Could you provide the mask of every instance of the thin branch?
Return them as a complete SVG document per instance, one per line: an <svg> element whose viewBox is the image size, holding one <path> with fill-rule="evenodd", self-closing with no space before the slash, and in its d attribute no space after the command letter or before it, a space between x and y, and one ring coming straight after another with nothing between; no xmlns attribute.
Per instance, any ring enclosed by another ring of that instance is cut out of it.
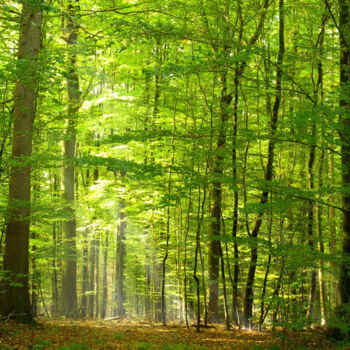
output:
<svg viewBox="0 0 350 350"><path fill-rule="evenodd" d="M269 188L269 192L276 194L283 195L288 197L297 199L304 200L315 203L319 205L323 205L332 208L336 209L344 213L345 213L349 212L345 209L336 205L331 204L327 202L321 200L303 196L299 195L289 194L284 193L281 191L276 190ZM248 187L253 188L259 190L264 190L264 188L258 186L250 185L245 185Z"/></svg>
<svg viewBox="0 0 350 350"><path fill-rule="evenodd" d="M127 9L137 7L141 5L149 3L149 2L145 1L147 2L143 2L135 4L124 6L106 9L96 10L93 11L89 10L81 10L79 16L80 17L87 16L100 13L106 13L113 12L118 14L122 14L124 13L120 11Z"/></svg>
<svg viewBox="0 0 350 350"><path fill-rule="evenodd" d="M0 101L0 105L5 105L9 103L14 101L14 100L12 97L11 99L7 99L7 100Z"/></svg>
<svg viewBox="0 0 350 350"><path fill-rule="evenodd" d="M325 4L333 21L333 22L339 33L339 34L342 38L347 47L349 45L345 37L345 36L340 29L339 24L338 24L333 12L330 4L328 0L324 0L325 2Z"/></svg>

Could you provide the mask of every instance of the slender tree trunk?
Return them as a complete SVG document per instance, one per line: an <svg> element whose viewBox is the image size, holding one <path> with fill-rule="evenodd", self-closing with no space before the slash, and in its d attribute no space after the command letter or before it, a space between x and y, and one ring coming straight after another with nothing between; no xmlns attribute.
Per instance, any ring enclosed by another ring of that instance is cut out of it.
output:
<svg viewBox="0 0 350 350"><path fill-rule="evenodd" d="M221 271L221 275L223 287L224 307L225 322L226 330L230 330L230 321L228 304L227 293L226 281L225 268L225 262L223 253L222 249L222 245L220 241L220 259ZM222 219L223 231L224 232L225 232L224 223L224 219Z"/></svg>
<svg viewBox="0 0 350 350"><path fill-rule="evenodd" d="M32 131L35 114L38 85L38 64L37 60L41 43L42 16L41 1L23 2L21 13L18 53L18 61L23 69L15 85L13 119L12 157L13 161L9 183L9 209L6 230L4 262L3 260L4 270L9 271L9 277L13 283L2 285L1 289L5 292L0 295L0 315L9 316L24 321L32 319L29 293L29 255L30 204L31 184L31 163L30 159L32 152Z"/></svg>
<svg viewBox="0 0 350 350"><path fill-rule="evenodd" d="M150 255L150 239L149 237L150 235L148 227L146 228L145 229L146 234L145 251L146 256L145 258L146 262L145 263L145 288L146 292L145 301L145 315L148 322L149 323L151 323L152 319L151 296L151 276Z"/></svg>
<svg viewBox="0 0 350 350"><path fill-rule="evenodd" d="M77 61L76 52L76 47L78 35L78 25L76 19L77 12L79 8L79 0L70 0L68 4L67 29L68 34L67 43L68 48L67 73L67 88L68 98L67 123L63 145L62 152L64 160L64 165L62 171L62 185L63 197L67 204L66 209L70 218L62 222L64 252L63 257L62 287L61 294L61 314L68 318L76 318L78 313L76 284L77 274L76 247L76 227L75 212L73 207L75 199L75 177L74 160L76 148L76 127L78 116L80 102L79 79L76 65Z"/></svg>
<svg viewBox="0 0 350 350"><path fill-rule="evenodd" d="M348 0L338 0L339 6L339 22L340 54L340 119L341 123L340 136L342 143L341 150L342 172L342 181L345 188L350 187L350 98L350 24L350 13ZM343 241L342 256L343 260L341 264L340 271L339 286L340 298L341 304L349 304L350 300L350 266L349 262L350 256L350 192L345 189L342 195L343 203Z"/></svg>
<svg viewBox="0 0 350 350"><path fill-rule="evenodd" d="M309 187L312 192L314 189L314 166L316 155L316 124L314 120L312 123L312 143L310 148L308 165L309 181ZM307 227L308 243L311 251L313 252L315 251L314 242L314 205L313 201L309 201L308 206L308 222ZM312 321L312 317L313 313L315 299L316 285L317 274L315 268L311 272L310 294L307 314L310 321Z"/></svg>
<svg viewBox="0 0 350 350"><path fill-rule="evenodd" d="M265 176L265 181L270 182L273 178L274 155L275 145L275 138L277 127L278 117L282 94L282 66L285 48L284 39L284 0L279 0L279 48L277 61L276 90L275 101L272 110L270 136L268 148L268 159ZM250 328L252 325L253 301L254 296L253 291L253 287L255 279L256 266L258 258L258 252L257 239L261 226L264 213L262 210L257 216L254 227L250 235L251 243L251 248L250 263L245 290L243 305L243 324L245 328ZM265 205L268 200L269 190L264 190L261 195L260 204Z"/></svg>
<svg viewBox="0 0 350 350"><path fill-rule="evenodd" d="M83 249L82 256L83 254L82 279L81 303L80 308L80 317L84 319L84 318L88 317L90 311L89 306L89 301L91 296L88 293L90 289L89 270L89 228L86 228L84 233L83 242ZM90 170L89 167L86 171L86 177L81 180L86 190L88 189L90 182Z"/></svg>
<svg viewBox="0 0 350 350"><path fill-rule="evenodd" d="M327 318L327 313L326 311L327 303L326 284L324 278L324 261L322 257L321 258L320 265L318 273L319 281L320 305L321 321L321 325L325 325ZM325 252L324 245L323 228L322 223L323 211L321 206L319 206L317 211L317 215L319 248L320 251L323 255ZM319 178L319 188L322 188L323 184L324 155L325 151L323 149L320 157Z"/></svg>
<svg viewBox="0 0 350 350"><path fill-rule="evenodd" d="M237 238L238 226L238 219L239 198L237 185L238 181L237 170L237 143L238 121L238 113L239 91L239 68L237 64L235 72L234 85L234 103L233 114L234 118L233 133L232 163L233 173L233 183L236 188L234 191L233 221L232 228L232 234L234 249L234 266L232 292L232 315L234 324L239 325L240 321L239 312L240 307L239 304L239 295L238 291L239 273L239 250Z"/></svg>
<svg viewBox="0 0 350 350"><path fill-rule="evenodd" d="M166 240L165 244L165 254L162 261L162 281L161 290L162 312L162 324L166 326L166 297L165 293L166 273L166 263L169 256L169 250L170 228L170 223L171 219L170 210L170 202L167 207L166 235L165 240ZM175 141L174 137L176 130L176 105L173 115L173 128L172 133L173 131L172 143L172 147L171 166L174 166L175 158ZM170 200L172 190L172 169L169 173L168 188L168 196Z"/></svg>
<svg viewBox="0 0 350 350"><path fill-rule="evenodd" d="M116 267L116 291L115 289L116 297L116 314L119 318L123 319L125 317L126 313L124 305L125 301L124 280L124 267L126 250L125 245L125 231L126 227L125 216L125 203L122 199L119 204L119 212L118 216L119 218L119 222L117 234L117 250L116 254L117 258Z"/></svg>
<svg viewBox="0 0 350 350"><path fill-rule="evenodd" d="M161 68L163 64L164 56L163 47L164 45L162 37L157 37L155 45L155 54L156 58L157 66L154 77L154 91L153 106L151 124L151 130L156 130L156 124L159 118L160 107L162 94L162 87L163 81L162 76L162 72ZM158 322L162 322L162 280L163 264L161 260L157 257L157 253L153 248L152 252L153 264L153 271L152 269L153 279L154 299L153 303L154 309L154 319ZM150 159L152 164L156 163L155 162L154 149L154 145L151 144L150 151Z"/></svg>
<svg viewBox="0 0 350 350"><path fill-rule="evenodd" d="M262 290L261 301L260 308L259 329L261 331L265 318L265 300L267 285L269 273L270 271L272 254L270 250L269 253L267 262L267 266L264 278ZM272 216L269 221L269 227L268 231L269 237L269 243L271 243L271 241L272 227L273 221Z"/></svg>
<svg viewBox="0 0 350 350"><path fill-rule="evenodd" d="M57 260L57 224L55 221L53 224L52 230L53 242L54 244L52 262L52 285L51 304L51 308L50 313L51 317L56 317L58 314L58 294L59 296L58 289L58 275L57 271L58 267Z"/></svg>
<svg viewBox="0 0 350 350"><path fill-rule="evenodd" d="M103 257L103 283L102 298L101 313L101 317L102 319L106 318L107 307L108 291L108 258L109 238L109 232L107 231L106 233L104 250Z"/></svg>
<svg viewBox="0 0 350 350"><path fill-rule="evenodd" d="M166 273L166 264L169 254L169 249L170 227L170 207L168 204L167 210L167 214L166 235L166 241L165 254L162 261L162 274L161 289L161 293L162 323L164 327L166 324L166 297L165 293ZM172 174L170 171L170 175L168 189L168 193L170 196L171 190L171 184Z"/></svg>
<svg viewBox="0 0 350 350"><path fill-rule="evenodd" d="M322 16L321 21L321 32L320 30L318 53L319 58L317 66L317 70L318 74L317 79L315 95L317 99L317 103L323 104L324 99L323 68L323 62L324 50L323 48L326 23L328 22L329 16L326 11ZM326 310L327 303L326 292L326 284L324 278L324 261L321 257L320 263L320 267L318 272L319 288L320 307L321 325L325 325L327 317ZM323 214L323 210L322 206L318 206L317 211L317 226L319 245L319 249L322 254L326 253L325 252L324 246L323 229L322 220ZM324 181L323 180L324 172L325 154L325 150L322 150L320 156L318 178L318 188L322 189ZM324 132L322 128L322 136L324 136Z"/></svg>
<svg viewBox="0 0 350 350"><path fill-rule="evenodd" d="M329 232L330 230L329 241L330 253L333 257L337 255L337 234L336 215L334 207L330 207L328 212L329 224ZM333 302L336 306L340 303L339 284L339 279L334 279L331 286L333 291ZM333 152L330 152L329 159L329 179L331 183L335 181L334 156ZM331 261L331 266L334 271L339 272L339 267L335 260ZM335 198L332 199L335 200Z"/></svg>
<svg viewBox="0 0 350 350"><path fill-rule="evenodd" d="M232 151L232 176L233 184L235 187L234 194L233 213L232 234L234 249L234 267L232 283L232 320L235 325L240 325L240 305L238 287L240 270L239 269L239 249L237 237L239 218L238 214L239 204L238 179L237 163L238 159L237 152L238 142L237 144L238 128L239 97L240 71L240 66L237 62L235 69L234 78L233 122ZM238 42L242 42L243 36L243 30L244 26L241 0L237 0L237 13L239 29L238 30ZM240 49L238 47L237 54L240 54Z"/></svg>
<svg viewBox="0 0 350 350"><path fill-rule="evenodd" d="M209 291L208 306L208 322L219 323L219 311L218 307L219 293L219 285L221 249L220 238L221 233L222 201L222 196L223 192L222 185L222 179L224 171L224 152L226 144L227 132L227 126L230 114L229 108L233 98L233 93L228 87L228 60L230 53L228 38L230 37L230 2L226 0L223 4L223 14L219 21L222 23L221 34L223 38L221 45L223 46L219 49L213 43L213 49L223 60L222 71L220 74L221 92L220 99L220 118L218 128L218 136L216 141L216 145L212 162L212 176L215 178L211 185L211 189L210 194L211 198L210 219L210 236L208 254L208 272L209 276L208 287ZM207 21L206 23L207 28L209 28Z"/></svg>
<svg viewBox="0 0 350 350"><path fill-rule="evenodd" d="M194 266L193 277L195 281L196 285L196 331L199 332L200 330L201 309L200 296L200 281L197 275L198 268L198 264L200 257L200 239L201 229L204 217L204 213L206 198L206 190L204 187L203 194L203 199L201 202L201 189L199 186L198 191L198 208L197 219L196 240L195 257L194 262Z"/></svg>
<svg viewBox="0 0 350 350"><path fill-rule="evenodd" d="M183 269L184 276L183 279L184 303L184 307L185 319L187 329L189 329L188 308L188 297L187 280L188 282L187 273L187 258L188 246L187 248L188 237L190 230L190 215L192 212L192 187L190 187L188 197L189 195L188 201L188 205L186 221L186 226L184 238L184 248ZM198 257L197 260L198 262Z"/></svg>
<svg viewBox="0 0 350 350"><path fill-rule="evenodd" d="M96 268L95 273L95 317L97 320L100 316L100 277L99 279L100 273L100 232L96 232L97 235L95 243L95 264Z"/></svg>
<svg viewBox="0 0 350 350"><path fill-rule="evenodd" d="M89 263L88 250L88 231L86 228L83 243L83 256L82 277L82 289L81 294L82 292L80 311L80 316L81 318L85 318L87 317L88 305L88 297L87 293L89 290L89 274L88 267Z"/></svg>
<svg viewBox="0 0 350 350"><path fill-rule="evenodd" d="M88 313L90 319L94 319L95 303L95 294L96 290L95 283L95 273L96 251L96 243L95 238L96 232L92 231L93 236L92 239L90 243L90 250L89 259L90 263L89 280L89 289L88 308L89 312Z"/></svg>
<svg viewBox="0 0 350 350"><path fill-rule="evenodd" d="M216 146L216 153L213 160L213 175L216 180L212 183L211 193L210 232L212 237L209 242L208 261L209 282L208 283L209 292L208 311L208 321L216 323L219 322L218 300L219 296L219 275L220 253L220 242L222 206L222 187L221 178L223 175L223 152L226 142L226 134L227 124L229 117L229 107L232 100L232 94L228 93L227 88L227 70L221 75L221 83L222 85L220 107L221 111L221 116L219 128L219 134Z"/></svg>
<svg viewBox="0 0 350 350"><path fill-rule="evenodd" d="M204 319L204 327L207 327L208 325L208 311L207 296L206 292L207 292L206 284L206 280L205 267L204 260L202 252L201 242L200 241L199 248L199 256L201 264L201 271L202 283L203 295Z"/></svg>

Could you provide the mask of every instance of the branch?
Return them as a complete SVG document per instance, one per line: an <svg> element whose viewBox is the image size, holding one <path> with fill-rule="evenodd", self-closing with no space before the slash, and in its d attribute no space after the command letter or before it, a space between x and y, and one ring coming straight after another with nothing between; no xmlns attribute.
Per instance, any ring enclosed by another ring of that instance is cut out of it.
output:
<svg viewBox="0 0 350 350"><path fill-rule="evenodd" d="M0 101L0 105L5 105L9 103L14 101L14 100L12 97L11 99L7 99L7 100Z"/></svg>
<svg viewBox="0 0 350 350"><path fill-rule="evenodd" d="M299 195L288 194L269 188L269 192L276 194L283 195L288 196L286 197L304 200L315 203L319 205L323 205L328 207L336 209L344 213L348 213L348 211L347 210L343 208L329 203L324 201L312 198ZM253 188L259 190L263 190L265 189L258 186L250 185L245 185L248 187Z"/></svg>
<svg viewBox="0 0 350 350"><path fill-rule="evenodd" d="M342 39L346 45L347 46L349 46L346 39L344 35L340 29L339 24L337 22L331 7L328 0L324 0L325 2L325 4L334 23L334 24L338 31L340 36L342 37Z"/></svg>
<svg viewBox="0 0 350 350"><path fill-rule="evenodd" d="M121 12L122 10L131 8L146 4L150 2L141 2L141 3L130 5L112 8L106 9L97 10L93 11L89 10L81 10L80 14L79 15L80 17L87 16L100 13L106 13L113 12L119 14L123 14L125 13Z"/></svg>

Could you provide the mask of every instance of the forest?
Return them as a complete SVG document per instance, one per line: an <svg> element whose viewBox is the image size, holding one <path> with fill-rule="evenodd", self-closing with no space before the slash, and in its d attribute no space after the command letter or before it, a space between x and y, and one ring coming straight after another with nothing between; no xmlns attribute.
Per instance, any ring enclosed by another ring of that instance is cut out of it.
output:
<svg viewBox="0 0 350 350"><path fill-rule="evenodd" d="M113 324L133 324L137 327L179 327L179 332L208 333L236 331L268 337L276 330L301 333L317 329L344 341L350 339L350 0L0 0L0 349L43 349L58 346L39 344L22 347L1 341L16 325L43 322L44 326L85 324L85 330L101 322L108 328ZM306 349L310 348L270 345L265 349ZM264 349L255 344L246 349ZM58 349L84 349L78 346Z"/></svg>

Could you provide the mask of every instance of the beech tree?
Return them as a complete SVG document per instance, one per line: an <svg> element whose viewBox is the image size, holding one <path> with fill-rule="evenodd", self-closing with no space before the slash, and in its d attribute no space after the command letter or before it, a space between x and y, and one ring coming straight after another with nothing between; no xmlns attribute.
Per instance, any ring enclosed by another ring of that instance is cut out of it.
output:
<svg viewBox="0 0 350 350"><path fill-rule="evenodd" d="M32 139L33 124L36 112L36 106L40 72L39 67L40 58L39 54L41 42L42 20L43 15L42 9L43 4L40 0L22 4L18 45L18 58L17 62L18 76L15 86L13 112L12 161L9 183L8 208L5 237L5 251L3 259L3 266L6 274L1 283L2 290L0 306L0 315L27 321L32 320L29 292L29 243L30 221L31 173Z"/></svg>

